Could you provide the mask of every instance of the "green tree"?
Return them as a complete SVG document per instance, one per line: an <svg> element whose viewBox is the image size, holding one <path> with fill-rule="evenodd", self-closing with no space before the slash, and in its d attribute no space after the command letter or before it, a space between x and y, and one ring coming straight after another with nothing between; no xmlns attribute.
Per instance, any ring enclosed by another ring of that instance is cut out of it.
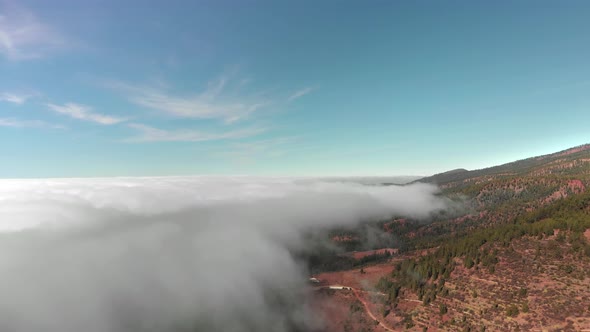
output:
<svg viewBox="0 0 590 332"><path fill-rule="evenodd" d="M446 314L448 311L448 309L446 305L441 303L439 306L439 313L442 315Z"/></svg>

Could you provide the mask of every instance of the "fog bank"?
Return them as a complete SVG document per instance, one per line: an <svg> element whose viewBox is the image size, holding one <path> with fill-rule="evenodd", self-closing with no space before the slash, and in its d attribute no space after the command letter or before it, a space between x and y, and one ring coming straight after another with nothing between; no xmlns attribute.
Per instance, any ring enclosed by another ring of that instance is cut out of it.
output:
<svg viewBox="0 0 590 332"><path fill-rule="evenodd" d="M423 218L446 207L445 200L438 196L436 187L425 184L402 186L367 186L351 182L323 181L319 179L234 177L174 177L168 178L56 179L42 180L0 180L0 331L54 332L231 331L286 331L311 329L321 324L306 307L304 289L305 273L291 256L292 250L302 249L304 233L317 228L354 225L360 222L393 215Z"/></svg>

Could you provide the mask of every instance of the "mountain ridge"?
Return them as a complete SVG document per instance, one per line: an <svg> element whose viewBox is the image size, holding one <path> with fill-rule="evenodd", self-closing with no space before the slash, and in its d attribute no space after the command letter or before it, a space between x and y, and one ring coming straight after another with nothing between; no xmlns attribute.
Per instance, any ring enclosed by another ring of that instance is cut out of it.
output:
<svg viewBox="0 0 590 332"><path fill-rule="evenodd" d="M503 164L475 170L468 170L460 168L436 174L413 181L412 183L420 182L425 183L433 183L439 185L446 185L453 182L463 181L477 177L485 176L512 175L521 175L532 169L541 167L549 163L554 162L560 159L565 159L564 161L576 159L587 154L590 159L590 143L588 143L545 155L535 156Z"/></svg>

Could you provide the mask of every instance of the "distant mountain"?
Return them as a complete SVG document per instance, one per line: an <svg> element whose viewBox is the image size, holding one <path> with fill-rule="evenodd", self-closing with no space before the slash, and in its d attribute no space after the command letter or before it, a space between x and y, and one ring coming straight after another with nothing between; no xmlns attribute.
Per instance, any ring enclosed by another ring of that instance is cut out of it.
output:
<svg viewBox="0 0 590 332"><path fill-rule="evenodd" d="M422 178L415 181L414 182L434 183L438 184L451 182L455 181L459 181L465 178L465 177L469 171L465 169L459 168L461 169L456 169L434 175L429 177Z"/></svg>
<svg viewBox="0 0 590 332"><path fill-rule="evenodd" d="M475 179L485 177L495 177L520 176L534 174L553 174L560 175L575 174L581 171L586 171L590 161L590 143L554 153L525 159L497 166L476 170L469 171L464 169L457 169L416 180L415 182L434 183L443 186L451 184L459 185L459 182L468 182Z"/></svg>
<svg viewBox="0 0 590 332"><path fill-rule="evenodd" d="M450 224L443 222L444 226L437 223L422 230L422 236L432 232L435 227L441 226L435 233L439 234L451 231L451 232L487 225L509 222L519 215L532 211L563 198L582 193L590 186L590 143L554 153L525 159L497 166L471 171L460 169L438 174L417 180L416 182L433 183L441 187L444 194L462 200L468 208L467 214L463 217L453 218Z"/></svg>
<svg viewBox="0 0 590 332"><path fill-rule="evenodd" d="M350 182L362 184L367 185L401 185L409 183L417 180L423 178L422 176L350 176L346 177L326 177L321 179L329 182Z"/></svg>

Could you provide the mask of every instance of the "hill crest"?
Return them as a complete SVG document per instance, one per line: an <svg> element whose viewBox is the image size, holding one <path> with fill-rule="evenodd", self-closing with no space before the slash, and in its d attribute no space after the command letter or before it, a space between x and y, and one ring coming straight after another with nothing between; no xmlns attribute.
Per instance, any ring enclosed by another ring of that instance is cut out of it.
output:
<svg viewBox="0 0 590 332"><path fill-rule="evenodd" d="M486 168L475 170L456 169L422 178L413 182L434 183L440 185L446 185L455 182L460 182L479 177L486 176L496 176L525 175L539 169L552 163L566 163L578 159L583 159L587 156L590 162L590 144L584 144L553 153L528 158Z"/></svg>

